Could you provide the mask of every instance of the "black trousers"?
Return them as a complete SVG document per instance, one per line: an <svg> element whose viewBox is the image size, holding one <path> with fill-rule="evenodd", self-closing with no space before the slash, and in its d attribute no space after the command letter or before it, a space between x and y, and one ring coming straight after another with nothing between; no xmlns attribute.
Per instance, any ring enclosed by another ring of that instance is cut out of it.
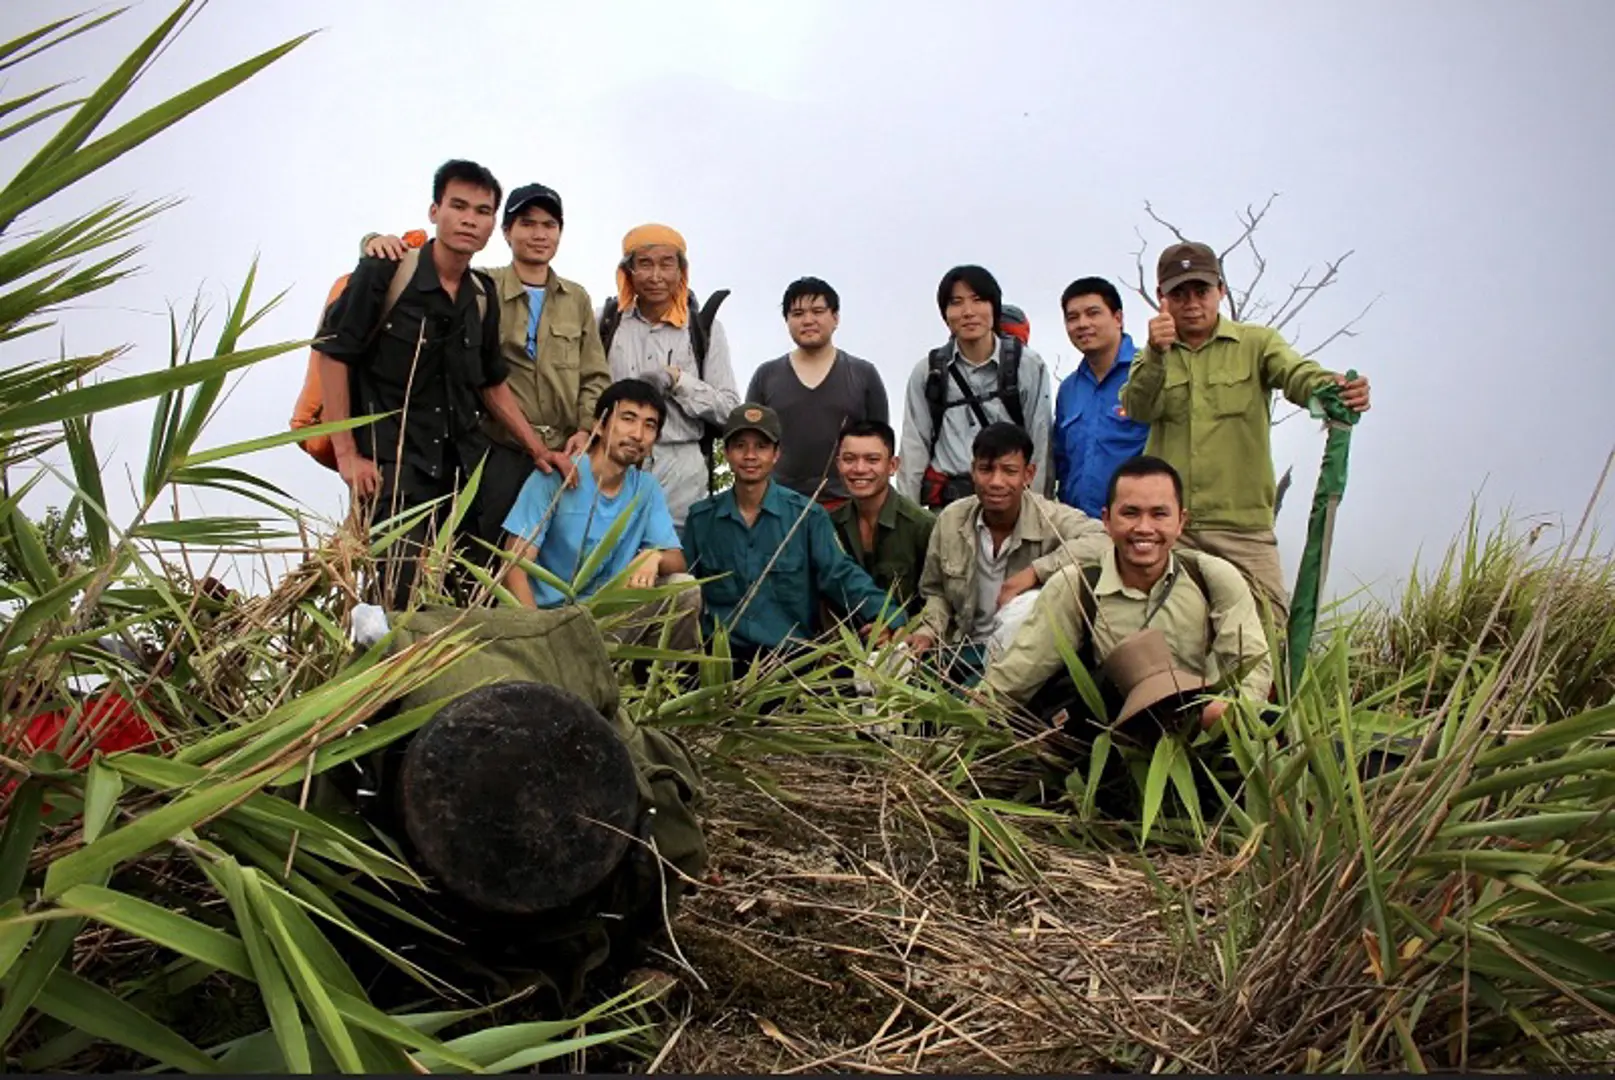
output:
<svg viewBox="0 0 1615 1080"><path fill-rule="evenodd" d="M420 580L421 559L450 521L454 507L453 500L443 498L461 490L466 475L453 448L445 448L445 465L437 478L410 463L379 463L382 479L372 517L372 526L389 518L410 513L438 499L443 499L383 552L377 564L379 579L372 591L376 601L394 611L407 608ZM470 538L477 535L486 540L484 504L480 490L470 500L461 519L461 527L452 541L453 550L465 559L490 567L495 558ZM472 576L450 570L445 583L451 593L469 593L477 584Z"/></svg>

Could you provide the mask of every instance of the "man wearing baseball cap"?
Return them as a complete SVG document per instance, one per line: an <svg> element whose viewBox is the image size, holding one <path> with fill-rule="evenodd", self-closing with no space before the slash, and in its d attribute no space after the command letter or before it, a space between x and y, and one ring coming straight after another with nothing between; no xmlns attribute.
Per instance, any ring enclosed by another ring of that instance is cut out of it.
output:
<svg viewBox="0 0 1615 1080"><path fill-rule="evenodd" d="M499 310L500 352L511 372L509 381L526 419L550 453L536 467L546 472L558 467L564 476L573 470L573 458L587 448L597 400L612 380L589 295L582 285L556 275L551 265L561 241L564 219L560 194L543 184L529 183L511 191L504 205L501 225L513 258L507 266L485 271L495 284ZM491 423L485 427L492 443L480 487L486 535L496 535L535 463L508 432ZM407 245L400 237L369 235L364 240L365 254L400 259Z"/></svg>
<svg viewBox="0 0 1615 1080"><path fill-rule="evenodd" d="M900 601L889 599L857 562L840 547L829 514L808 497L771 479L779 454L781 427L777 413L765 406L746 401L731 411L723 428L724 453L734 478L732 488L698 501L690 508L682 540L689 571L703 581L703 629L709 637L719 625L727 631L737 677L764 653L786 650L818 635L819 598L826 597L857 622L867 626L881 620L893 630L906 622Z"/></svg>
<svg viewBox="0 0 1615 1080"><path fill-rule="evenodd" d="M1219 313L1227 292L1217 254L1204 243L1186 242L1167 247L1158 260L1159 313L1149 322L1147 348L1136 354L1119 400L1128 417L1151 425L1145 453L1168 461L1182 476L1188 523L1180 543L1221 557L1237 566L1271 609L1274 625L1282 630L1288 615L1288 596L1273 530L1276 487L1270 447L1272 392L1278 390L1294 404L1304 407L1315 392L1332 382L1342 387L1341 402L1360 413L1370 408L1368 379L1347 380L1302 357L1273 328L1236 322Z"/></svg>

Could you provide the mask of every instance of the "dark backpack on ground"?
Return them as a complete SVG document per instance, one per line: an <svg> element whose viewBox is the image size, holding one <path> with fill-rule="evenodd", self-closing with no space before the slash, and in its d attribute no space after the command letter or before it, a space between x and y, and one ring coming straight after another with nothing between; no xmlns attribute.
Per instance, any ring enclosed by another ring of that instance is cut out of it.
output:
<svg viewBox="0 0 1615 1080"><path fill-rule="evenodd" d="M928 367L924 390L931 417L931 433L927 454L928 460L933 457L946 409L962 405L971 408L980 426L985 427L990 423L983 407L983 401L997 398L1003 402L1012 422L1021 427L1025 427L1024 409L1019 395L1019 368L1024 348L1018 338L999 334L1000 347L998 388L984 398L977 397L963 376L952 363L953 341L930 352L927 361ZM962 396L960 400L947 402L946 385L950 373Z"/></svg>
<svg viewBox="0 0 1615 1080"><path fill-rule="evenodd" d="M687 325L699 379L705 382L705 362L711 338L711 328L716 319L718 310L730 291L722 288L709 296L707 305L703 308L692 291L688 296L689 320ZM714 461L714 450L722 430L721 426L703 420L703 434L698 442L709 477L709 492L716 492L716 475ZM620 323L621 315L618 300L614 297L606 300L600 320L599 329L604 350L608 357L614 335Z"/></svg>

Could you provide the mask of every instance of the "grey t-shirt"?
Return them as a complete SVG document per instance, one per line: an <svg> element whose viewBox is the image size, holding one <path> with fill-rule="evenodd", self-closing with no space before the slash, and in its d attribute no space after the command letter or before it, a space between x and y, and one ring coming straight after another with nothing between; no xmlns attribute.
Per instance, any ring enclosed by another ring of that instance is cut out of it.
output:
<svg viewBox="0 0 1615 1080"><path fill-rule="evenodd" d="M797 376L787 355L766 362L757 369L748 387L746 400L771 407L779 415L782 429L781 453L774 479L811 498L829 467L824 494L845 498L847 493L832 462L843 423L867 418L889 423L888 400L879 372L872 363L839 350L829 372L819 385L809 390Z"/></svg>

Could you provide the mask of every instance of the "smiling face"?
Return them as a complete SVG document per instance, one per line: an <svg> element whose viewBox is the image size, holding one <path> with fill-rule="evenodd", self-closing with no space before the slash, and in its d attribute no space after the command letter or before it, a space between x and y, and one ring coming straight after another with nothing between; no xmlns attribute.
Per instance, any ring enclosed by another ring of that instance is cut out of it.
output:
<svg viewBox="0 0 1615 1080"><path fill-rule="evenodd" d="M433 203L429 210L429 219L436 227L436 239L443 247L460 255L474 255L486 245L495 225L496 199L493 191L464 180L451 180L446 184L441 202Z"/></svg>
<svg viewBox="0 0 1615 1080"><path fill-rule="evenodd" d="M803 349L814 349L829 345L839 322L839 314L832 310L825 297L818 296L800 296L793 301L786 315L787 329L795 345Z"/></svg>
<svg viewBox="0 0 1615 1080"><path fill-rule="evenodd" d="M960 343L974 342L994 332L992 302L978 295L969 285L962 281L956 281L952 286L944 317L950 331Z"/></svg>
<svg viewBox="0 0 1615 1080"><path fill-rule="evenodd" d="M898 470L899 461L881 437L872 435L847 435L841 440L836 461L838 472L849 494L855 499L869 498L886 489Z"/></svg>
<svg viewBox="0 0 1615 1080"><path fill-rule="evenodd" d="M1036 473L1036 466L1027 461L1023 453L1018 449L994 458L976 457L972 463L972 478L974 491L984 510L995 514L1004 513L1019 507L1023 494L1031 484Z"/></svg>
<svg viewBox="0 0 1615 1080"><path fill-rule="evenodd" d="M1070 342L1085 355L1112 355L1119 347L1123 331L1123 320L1121 311L1111 312L1105 299L1095 293L1072 297L1064 306L1065 325Z"/></svg>
<svg viewBox="0 0 1615 1080"><path fill-rule="evenodd" d="M727 440L724 447L725 457L737 482L752 484L768 480L778 459L779 448L774 442L758 431L746 430L736 433Z"/></svg>
<svg viewBox="0 0 1615 1080"><path fill-rule="evenodd" d="M558 249L562 230L561 222L549 211L537 205L526 206L503 233L516 262L533 265L546 265L553 259Z"/></svg>
<svg viewBox="0 0 1615 1080"><path fill-rule="evenodd" d="M634 251L629 263L629 275L635 295L643 302L652 305L659 305L670 302L683 277L678 250L670 245L651 245Z"/></svg>
<svg viewBox="0 0 1615 1080"><path fill-rule="evenodd" d="M1153 474L1142 476L1122 476L1117 479L1115 494L1102 512L1101 519L1114 544L1118 563L1139 575L1152 580L1164 572L1171 551L1184 529L1187 517L1179 502L1171 475Z"/></svg>

